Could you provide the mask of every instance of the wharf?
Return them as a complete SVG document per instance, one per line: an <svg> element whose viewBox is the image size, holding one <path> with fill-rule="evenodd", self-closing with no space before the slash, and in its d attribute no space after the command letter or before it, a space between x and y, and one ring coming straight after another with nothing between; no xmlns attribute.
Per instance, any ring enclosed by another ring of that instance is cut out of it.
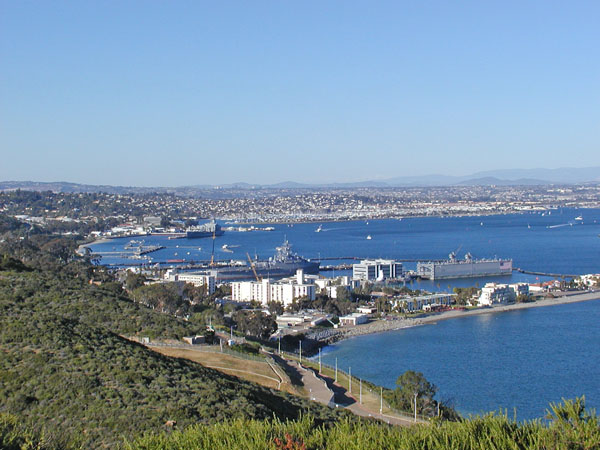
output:
<svg viewBox="0 0 600 450"><path fill-rule="evenodd" d="M165 246L157 245L154 246L142 247L135 252L135 254L140 256L155 252L162 249L166 248Z"/></svg>
<svg viewBox="0 0 600 450"><path fill-rule="evenodd" d="M351 270L352 268L352 264L339 264L341 265L327 266L323 266L319 268L319 271L332 271Z"/></svg>
<svg viewBox="0 0 600 450"><path fill-rule="evenodd" d="M311 261L329 261L334 260L332 261L340 260L338 261L349 260L353 260L358 261L368 259L374 259L372 258L365 257L347 256L344 256L340 257L327 257L315 258L311 258ZM421 262L424 260L420 259L396 259L394 258L395 261L402 262Z"/></svg>

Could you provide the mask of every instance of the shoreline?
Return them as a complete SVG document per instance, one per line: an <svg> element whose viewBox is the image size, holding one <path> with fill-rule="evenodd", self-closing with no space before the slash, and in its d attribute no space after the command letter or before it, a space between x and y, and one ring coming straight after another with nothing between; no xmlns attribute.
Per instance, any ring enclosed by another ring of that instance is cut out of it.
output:
<svg viewBox="0 0 600 450"><path fill-rule="evenodd" d="M419 326L434 324L440 321L486 314L494 314L518 310L559 305L589 301L600 300L600 291L569 293L555 298L547 298L533 302L517 303L487 307L482 307L466 311L462 310L453 310L430 314L422 317L408 318L400 318L393 320L378 320L346 329L338 329L333 332L326 332L316 333L311 336L323 346L327 346L344 340L359 336L381 333Z"/></svg>
<svg viewBox="0 0 600 450"><path fill-rule="evenodd" d="M428 214L422 212L414 214L409 213L405 214L391 214L383 216L374 216L366 215L361 217L345 218L326 218L322 217L298 219L275 219L271 221L263 221L239 219L222 219L225 224L236 225L293 225L297 224L334 223L361 221L392 220L399 220L417 218L447 218L484 217L518 214L526 214L545 211L549 209L539 210L530 210L490 211L482 209L481 211L467 212Z"/></svg>

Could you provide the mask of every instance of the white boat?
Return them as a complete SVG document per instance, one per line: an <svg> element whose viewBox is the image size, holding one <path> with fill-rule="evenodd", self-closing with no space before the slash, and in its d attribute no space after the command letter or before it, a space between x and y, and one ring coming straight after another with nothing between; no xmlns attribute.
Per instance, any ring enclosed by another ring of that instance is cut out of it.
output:
<svg viewBox="0 0 600 450"><path fill-rule="evenodd" d="M317 233L322 231L322 225L319 225L315 231L316 233L317 231Z"/></svg>
<svg viewBox="0 0 600 450"><path fill-rule="evenodd" d="M372 239L371 235L369 235L365 238L368 240L371 240Z"/></svg>
<svg viewBox="0 0 600 450"><path fill-rule="evenodd" d="M583 221L583 217L581 215L579 216L578 216L574 219L577 221Z"/></svg>

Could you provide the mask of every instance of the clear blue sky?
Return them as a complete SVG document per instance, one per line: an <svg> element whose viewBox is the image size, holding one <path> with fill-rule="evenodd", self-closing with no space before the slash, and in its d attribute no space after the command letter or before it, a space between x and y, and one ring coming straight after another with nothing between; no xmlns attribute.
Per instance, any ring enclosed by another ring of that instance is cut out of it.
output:
<svg viewBox="0 0 600 450"><path fill-rule="evenodd" d="M600 165L600 1L392 1L388 2L324 1L22 1L0 0L0 180L69 181L96 184L167 186L244 181L252 183L352 181L434 173L462 175L495 168L580 167Z"/></svg>

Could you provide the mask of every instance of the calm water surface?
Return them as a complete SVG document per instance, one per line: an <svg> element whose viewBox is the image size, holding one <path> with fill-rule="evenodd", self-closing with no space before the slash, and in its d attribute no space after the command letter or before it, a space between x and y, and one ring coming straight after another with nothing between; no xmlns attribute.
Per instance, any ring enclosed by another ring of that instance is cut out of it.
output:
<svg viewBox="0 0 600 450"><path fill-rule="evenodd" d="M600 408L600 301L582 303L452 320L407 330L351 339L328 349L325 359L333 364L336 356L340 365L352 367L353 374L392 388L397 377L407 369L420 371L439 387L439 399L453 399L457 408L465 414L486 411L516 408L520 419L542 416L549 401L585 394L590 404ZM267 259L286 237L292 243L296 252L308 258L349 256L406 259L443 259L452 251L458 251L460 258L468 251L476 258L500 257L513 259L513 266L532 271L569 274L600 273L600 210L562 209L549 212L491 216L442 218L436 217L330 223L323 223L321 233L314 233L319 223L294 225L276 224L273 232L228 232L215 240L215 257L220 260L246 260L246 252ZM170 240L163 236L144 237L146 245L161 244L168 248L151 254L154 263L168 259L209 260L212 249L212 239L192 239ZM515 273L510 276L414 283L412 287L438 291L460 286L482 285L488 281L534 281L538 277ZM104 252L103 263L137 263L121 256L130 239L124 238L91 246L95 251ZM230 246L234 253L223 252L222 244ZM406 263L407 268L415 268L415 263ZM575 221L581 215L584 221Z"/></svg>
<svg viewBox="0 0 600 450"><path fill-rule="evenodd" d="M594 209L581 210L563 209L548 214L534 213L471 217L434 217L323 223L321 233L314 232L319 224L275 224L273 232L228 232L215 240L215 259L220 260L246 260L246 252L264 259L273 255L276 247L287 237L297 253L308 258L354 256L362 258L429 259L445 259L450 252L456 251L461 259L467 251L477 258L501 257L514 259L513 265L530 271L570 274L597 273L600 250L600 210ZM213 242L210 238L168 240L166 236L144 237L146 245L159 244L168 247L149 255L154 263L171 259L210 260ZM446 290L455 286L468 286L489 281L533 281L535 277L514 273L512 277L481 278L474 280L441 281L435 284L425 281L413 287L434 290ZM104 253L102 263L140 263L121 257L129 237L91 246L94 251ZM225 252L221 247L226 243L234 252ZM407 268L414 270L416 263L404 263ZM334 264L340 261L324 261L323 264ZM577 216L582 216L584 221L575 221ZM373 239L367 240L369 234Z"/></svg>
<svg viewBox="0 0 600 450"><path fill-rule="evenodd" d="M333 366L337 357L339 367L347 370L351 366L353 375L393 389L396 378L406 370L417 370L439 387L438 399L452 400L459 411L465 414L507 409L511 418L516 407L518 419L542 417L549 402L585 395L588 405L598 409L600 405L600 300L484 315L442 321L436 324L353 338L326 348L322 359Z"/></svg>

